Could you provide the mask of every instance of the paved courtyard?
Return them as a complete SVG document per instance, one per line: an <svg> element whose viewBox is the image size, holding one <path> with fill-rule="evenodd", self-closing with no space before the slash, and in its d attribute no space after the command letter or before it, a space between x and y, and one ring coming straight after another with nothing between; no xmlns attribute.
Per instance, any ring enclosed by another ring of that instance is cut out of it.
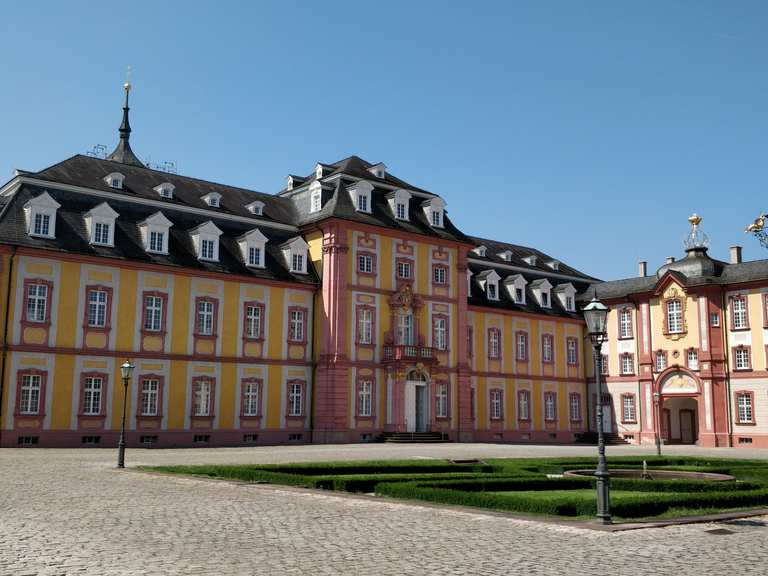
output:
<svg viewBox="0 0 768 576"><path fill-rule="evenodd" d="M553 524L423 506L323 494L287 488L179 478L114 469L115 450L97 449L72 450L0 449L0 575L73 575L204 574L208 575L289 574L414 575L425 574L585 574L650 575L765 574L768 561L768 517L721 525L733 533L717 536L706 532L717 526L704 524L611 533ZM567 446L532 447L526 446L448 444L433 446L370 445L178 450L128 450L128 465L183 463L254 463L383 458L558 456L592 455L594 448ZM696 449L669 446L667 453L747 457L768 457L758 450ZM609 455L653 453L649 450L625 446L609 448Z"/></svg>

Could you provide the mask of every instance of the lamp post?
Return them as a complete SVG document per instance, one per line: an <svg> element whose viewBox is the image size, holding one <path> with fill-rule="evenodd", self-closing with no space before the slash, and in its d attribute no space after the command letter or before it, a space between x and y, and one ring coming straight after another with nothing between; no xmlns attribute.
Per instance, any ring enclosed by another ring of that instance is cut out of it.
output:
<svg viewBox="0 0 768 576"><path fill-rule="evenodd" d="M610 512L610 474L608 470L605 454L605 441L603 433L603 406L601 389L602 363L601 347L607 338L607 326L608 308L595 297L591 301L583 310L587 331L593 346L594 367L597 398L598 456L598 464L594 474L597 486L597 517L605 524L611 524L612 520Z"/></svg>
<svg viewBox="0 0 768 576"><path fill-rule="evenodd" d="M660 412L661 406L661 393L657 391L653 393L655 409L655 427L656 431L655 435L656 451L657 456L661 456L661 432L660 428L661 422L661 416Z"/></svg>
<svg viewBox="0 0 768 576"><path fill-rule="evenodd" d="M128 386L135 366L127 359L121 366L121 372L124 388L121 431L118 446L118 461L117 468L125 468L125 428L126 416L127 394Z"/></svg>

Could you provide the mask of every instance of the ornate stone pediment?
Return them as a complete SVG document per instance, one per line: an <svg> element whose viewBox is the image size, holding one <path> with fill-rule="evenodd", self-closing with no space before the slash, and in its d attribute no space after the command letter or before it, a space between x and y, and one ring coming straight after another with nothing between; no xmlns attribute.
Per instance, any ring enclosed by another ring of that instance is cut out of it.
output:
<svg viewBox="0 0 768 576"><path fill-rule="evenodd" d="M698 393L699 389L696 380L688 374L679 371L673 372L667 375L660 384L659 388L662 394L666 395Z"/></svg>
<svg viewBox="0 0 768 576"><path fill-rule="evenodd" d="M389 302L391 308L400 308L404 310L419 308L421 305L421 298L414 294L410 284L404 284L400 289L391 296Z"/></svg>

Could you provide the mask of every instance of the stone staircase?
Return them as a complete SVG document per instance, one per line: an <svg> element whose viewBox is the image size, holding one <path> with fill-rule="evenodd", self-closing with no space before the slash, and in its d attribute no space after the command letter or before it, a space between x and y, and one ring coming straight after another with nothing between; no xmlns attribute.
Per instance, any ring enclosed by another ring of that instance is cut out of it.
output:
<svg viewBox="0 0 768 576"><path fill-rule="evenodd" d="M442 433L438 432L386 432L381 435L380 440L389 443L440 443L450 441Z"/></svg>

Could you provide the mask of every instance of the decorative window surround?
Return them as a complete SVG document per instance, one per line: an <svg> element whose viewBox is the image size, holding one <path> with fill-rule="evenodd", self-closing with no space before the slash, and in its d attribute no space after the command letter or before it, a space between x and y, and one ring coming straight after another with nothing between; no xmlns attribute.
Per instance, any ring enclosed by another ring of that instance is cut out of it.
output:
<svg viewBox="0 0 768 576"><path fill-rule="evenodd" d="M578 339L574 337L566 337L566 360L568 366L578 366L579 362L579 356Z"/></svg>
<svg viewBox="0 0 768 576"><path fill-rule="evenodd" d="M195 298L195 322L193 334L196 339L201 339L216 340L218 332L218 311L219 303L218 299L206 296Z"/></svg>
<svg viewBox="0 0 768 576"><path fill-rule="evenodd" d="M361 180L353 184L347 189L356 211L366 213L371 213L372 209L372 195L373 185L365 180Z"/></svg>
<svg viewBox="0 0 768 576"><path fill-rule="evenodd" d="M307 253L309 246L300 235L289 240L280 247L283 253L283 257L288 270L295 274L307 274Z"/></svg>
<svg viewBox="0 0 768 576"><path fill-rule="evenodd" d="M23 286L24 292L22 326L50 326L51 322L51 306L52 298L53 284L50 280L26 278Z"/></svg>
<svg viewBox="0 0 768 576"><path fill-rule="evenodd" d="M166 332L166 326L168 302L168 294L163 292L155 291L144 291L142 295L142 307L141 330L142 335L152 336L157 335L164 336Z"/></svg>
<svg viewBox="0 0 768 576"><path fill-rule="evenodd" d="M633 309L628 307L623 307L617 310L618 326L618 339L633 339L633 326L632 315Z"/></svg>
<svg viewBox="0 0 768 576"><path fill-rule="evenodd" d="M752 370L751 361L751 348L748 346L740 345L732 348L732 354L734 370L737 371L748 371Z"/></svg>
<svg viewBox="0 0 768 576"><path fill-rule="evenodd" d="M447 315L441 314L434 314L432 318L432 344L434 348L440 351L444 351L448 350L449 330L449 320Z"/></svg>
<svg viewBox="0 0 768 576"><path fill-rule="evenodd" d="M423 202L422 207L425 215L430 226L443 229L445 216L444 214L446 203L440 197L436 196Z"/></svg>
<svg viewBox="0 0 768 576"><path fill-rule="evenodd" d="M50 196L47 192L43 193L27 201L23 208L25 219L27 233L31 236L46 238L55 238L56 226L56 214L61 205Z"/></svg>
<svg viewBox="0 0 768 576"><path fill-rule="evenodd" d="M150 216L138 225L139 230L145 251L152 253L163 254L168 254L169 229L173 224L162 212L158 211ZM155 240L151 241L153 231Z"/></svg>
<svg viewBox="0 0 768 576"><path fill-rule="evenodd" d="M435 418L439 420L446 420L450 418L450 384L446 381L439 381L435 383Z"/></svg>
<svg viewBox="0 0 768 576"><path fill-rule="evenodd" d="M396 276L397 280L401 280L412 281L414 278L414 260L407 258L396 258Z"/></svg>
<svg viewBox="0 0 768 576"><path fill-rule="evenodd" d="M631 353L621 353L620 356L620 376L632 376L635 374L634 359L634 355Z"/></svg>
<svg viewBox="0 0 768 576"><path fill-rule="evenodd" d="M736 391L734 395L735 399L736 424L743 425L756 425L754 410L755 409L754 396L754 392L750 391Z"/></svg>
<svg viewBox="0 0 768 576"><path fill-rule="evenodd" d="M542 334L541 338L542 342L542 362L546 364L554 364L554 338L552 334Z"/></svg>
<svg viewBox="0 0 768 576"><path fill-rule="evenodd" d="M532 291L540 307L545 308L551 308L551 294L552 284L546 279L541 279L537 280L534 280L530 285Z"/></svg>
<svg viewBox="0 0 768 576"><path fill-rule="evenodd" d="M306 388L306 381L298 379L293 379L286 382L286 417L291 418L303 418L305 414Z"/></svg>
<svg viewBox="0 0 768 576"><path fill-rule="evenodd" d="M515 336L516 361L520 362L527 362L529 358L528 333L525 331L516 331Z"/></svg>
<svg viewBox="0 0 768 576"><path fill-rule="evenodd" d="M658 373L663 372L667 368L668 364L668 358L667 351L662 350L658 350L654 352L654 371Z"/></svg>
<svg viewBox="0 0 768 576"><path fill-rule="evenodd" d="M699 371L699 358L698 349L694 348L690 348L685 351L686 357L686 365L689 370L695 371Z"/></svg>
<svg viewBox="0 0 768 576"><path fill-rule="evenodd" d="M363 275L371 276L376 274L376 253L365 251L357 251L357 273Z"/></svg>
<svg viewBox="0 0 768 576"><path fill-rule="evenodd" d="M84 217L86 228L89 238L91 244L114 247L115 221L119 215L115 210L111 208L107 202L103 202L87 212Z"/></svg>
<svg viewBox="0 0 768 576"><path fill-rule="evenodd" d="M519 390L517 394L518 400L518 408L517 412L518 420L522 422L530 422L530 391L526 390Z"/></svg>
<svg viewBox="0 0 768 576"><path fill-rule="evenodd" d="M17 372L17 384L14 417L30 417L43 418L45 414L47 377L48 373L37 369L22 369Z"/></svg>
<svg viewBox="0 0 768 576"><path fill-rule="evenodd" d="M685 332L683 304L680 298L675 298L664 301L666 316L666 328L667 334L680 334Z"/></svg>
<svg viewBox="0 0 768 576"><path fill-rule="evenodd" d="M192 378L191 385L190 404L190 411L191 419L205 420L210 424L215 416L215 396L216 382L215 378L208 376L197 376Z"/></svg>
<svg viewBox="0 0 768 576"><path fill-rule="evenodd" d="M356 333L356 344L362 346L375 346L376 307L366 305L358 305L356 309L357 322L356 323L357 328Z"/></svg>
<svg viewBox="0 0 768 576"><path fill-rule="evenodd" d="M122 173L117 172L113 172L104 177L103 180L109 187L116 189L123 189L125 177Z"/></svg>
<svg viewBox="0 0 768 576"><path fill-rule="evenodd" d="M386 195L386 197L393 215L398 220L405 221L409 221L409 209L412 196L407 190L399 189Z"/></svg>
<svg viewBox="0 0 768 576"><path fill-rule="evenodd" d="M516 274L507 276L504 281L504 284L512 301L517 304L522 305L526 305L526 287L528 283L521 274Z"/></svg>
<svg viewBox="0 0 768 576"><path fill-rule="evenodd" d="M264 337L265 313L266 309L264 303L256 301L248 301L244 303L243 313L243 339L250 341L263 341Z"/></svg>
<svg viewBox="0 0 768 576"><path fill-rule="evenodd" d="M731 331L750 330L749 313L749 305L747 295L734 295L729 298L731 322Z"/></svg>
<svg viewBox="0 0 768 576"><path fill-rule="evenodd" d="M108 391L108 374L100 372L82 372L80 378L80 389L78 419L87 419L91 418L102 419L106 416L106 406Z"/></svg>
<svg viewBox="0 0 768 576"><path fill-rule="evenodd" d="M239 237L237 240L241 253L245 265L252 268L265 268L265 245L268 241L267 237L257 228L256 228Z"/></svg>
<svg viewBox="0 0 768 576"><path fill-rule="evenodd" d="M307 320L308 312L307 308L301 307L288 307L288 320L289 324L288 329L288 342L294 344L306 344L307 340Z"/></svg>
<svg viewBox="0 0 768 576"><path fill-rule="evenodd" d="M364 418L366 419L374 417L375 399L375 382L372 376L359 378L356 384L356 418Z"/></svg>
<svg viewBox="0 0 768 576"><path fill-rule="evenodd" d="M449 271L448 266L441 264L434 264L432 271L432 281L433 285L444 287L448 285Z"/></svg>
<svg viewBox="0 0 768 576"><path fill-rule="evenodd" d="M504 411L503 400L503 390L499 388L493 388L489 390L489 397L490 405L489 414L490 420L495 421L503 420Z"/></svg>
<svg viewBox="0 0 768 576"><path fill-rule="evenodd" d="M259 216L263 216L264 202L257 200L245 205L246 210L248 210L251 214Z"/></svg>
<svg viewBox="0 0 768 576"><path fill-rule="evenodd" d="M219 238L223 232L210 220L189 231L190 238L191 238L196 255L199 260L218 262L219 258Z"/></svg>
<svg viewBox="0 0 768 576"><path fill-rule="evenodd" d="M563 308L569 312L575 312L575 300L576 290L572 283L565 283L563 284L558 284L553 290Z"/></svg>
<svg viewBox="0 0 768 576"><path fill-rule="evenodd" d="M501 331L497 328L488 328L488 359L500 359L501 355Z"/></svg>
<svg viewBox="0 0 768 576"><path fill-rule="evenodd" d="M201 197L201 200L210 207L219 208L222 196L222 195L216 192L211 192Z"/></svg>
<svg viewBox="0 0 768 576"><path fill-rule="evenodd" d="M626 394L621 394L621 405L622 423L627 424L637 424L637 416L636 395L634 394L628 393Z"/></svg>
<svg viewBox="0 0 768 576"><path fill-rule="evenodd" d="M141 374L138 378L138 399L136 409L136 416L137 420L161 420L163 415L164 382L166 378L162 375L151 373Z"/></svg>
<svg viewBox="0 0 768 576"><path fill-rule="evenodd" d="M88 340L87 335L90 333L100 333L105 335L109 335L111 328L111 319L113 291L112 287L99 285L87 285L84 292L85 298L83 320L83 348L88 347ZM105 338L103 348L108 347L108 338Z"/></svg>
<svg viewBox="0 0 768 576"><path fill-rule="evenodd" d="M581 395L578 393L569 393L569 416L571 422L581 422L582 418L581 401Z"/></svg>
<svg viewBox="0 0 768 576"><path fill-rule="evenodd" d="M551 423L557 421L557 396L556 392L548 391L544 393L544 418L545 422Z"/></svg>
<svg viewBox="0 0 768 576"><path fill-rule="evenodd" d="M250 377L241 379L241 401L240 418L247 420L260 418L262 415L263 380L255 377Z"/></svg>
<svg viewBox="0 0 768 576"><path fill-rule="evenodd" d="M319 212L322 208L322 191L323 187L319 181L314 181L309 187L310 207L308 212L313 213Z"/></svg>
<svg viewBox="0 0 768 576"><path fill-rule="evenodd" d="M153 190L157 192L160 197L166 199L172 199L174 195L175 187L172 183L168 182L164 182L153 188Z"/></svg>

